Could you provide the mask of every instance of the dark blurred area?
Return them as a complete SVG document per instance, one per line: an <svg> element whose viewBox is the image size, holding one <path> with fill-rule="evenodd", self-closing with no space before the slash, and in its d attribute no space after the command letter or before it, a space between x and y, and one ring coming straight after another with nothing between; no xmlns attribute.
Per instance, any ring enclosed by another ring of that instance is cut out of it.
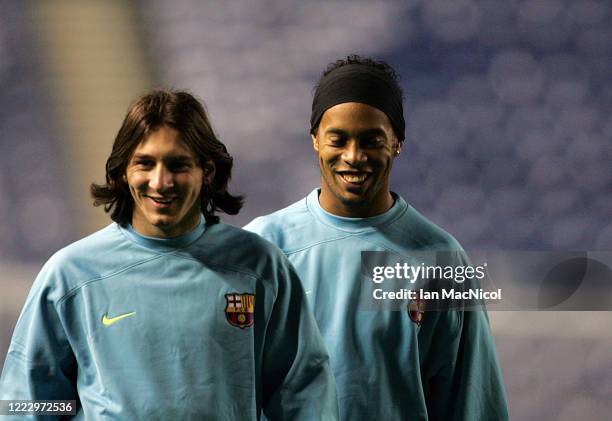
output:
<svg viewBox="0 0 612 421"><path fill-rule="evenodd" d="M27 10L21 2L2 1L0 5L0 104L0 195L3 199L0 203L0 260L39 261L75 237L78 228L71 224L70 211L67 205L71 192L64 188L63 178L71 175L63 173L60 139L55 129L57 116L49 99L50 94L40 82L40 77L45 68L40 56L32 54L35 50L34 41Z"/></svg>

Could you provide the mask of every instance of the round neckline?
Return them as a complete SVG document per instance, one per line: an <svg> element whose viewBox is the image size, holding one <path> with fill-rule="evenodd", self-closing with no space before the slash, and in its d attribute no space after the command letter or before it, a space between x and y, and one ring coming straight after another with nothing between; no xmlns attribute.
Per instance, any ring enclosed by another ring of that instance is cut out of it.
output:
<svg viewBox="0 0 612 421"><path fill-rule="evenodd" d="M200 216L200 223L190 231L177 237L165 238L146 236L138 233L130 223L124 227L120 227L125 234L133 241L145 247L158 251L169 251L185 247L197 240L206 230L206 224L204 216Z"/></svg>
<svg viewBox="0 0 612 421"><path fill-rule="evenodd" d="M391 193L395 199L394 203L390 209L381 214L369 217L359 218L345 217L332 214L321 207L319 200L320 188L315 188L306 198L306 205L309 211L320 221L325 224L344 231L355 232L374 229L377 226L387 224L400 216L407 208L407 204L398 194Z"/></svg>

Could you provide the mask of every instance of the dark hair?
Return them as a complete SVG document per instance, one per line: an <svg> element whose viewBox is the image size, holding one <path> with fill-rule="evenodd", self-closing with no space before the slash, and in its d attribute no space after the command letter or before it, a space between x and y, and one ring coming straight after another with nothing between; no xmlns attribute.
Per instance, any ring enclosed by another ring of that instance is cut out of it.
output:
<svg viewBox="0 0 612 421"><path fill-rule="evenodd" d="M351 54L346 57L346 59L341 59L331 63L329 63L313 89L313 92L317 92L321 86L321 84L329 74L347 65L361 65L376 69L382 72L386 77L387 81L391 86L393 91L399 99L400 104L404 99L404 94L400 84L400 78L398 74L389 64L384 61L360 56L356 54ZM311 133L317 132L319 120L315 126L311 128ZM395 133L402 142L404 138L404 133Z"/></svg>
<svg viewBox="0 0 612 421"><path fill-rule="evenodd" d="M220 220L214 213L219 210L232 215L237 214L243 205L243 196L232 196L227 189L233 163L233 159L224 145L215 135L204 107L194 96L184 91L156 90L141 96L130 108L116 136L111 153L106 163L106 183L102 185L91 183L90 192L94 200L94 206L104 205L105 212L110 212L112 220L123 226L131 222L134 203L129 188L124 178L129 161L138 144L150 134L165 125L176 130L181 134L181 140L192 150L199 160L199 164L204 168L207 162L212 161L215 166L215 178L209 186L203 185L200 194L200 206L207 223L216 223Z"/></svg>
<svg viewBox="0 0 612 421"><path fill-rule="evenodd" d="M341 59L328 64L317 84L314 89L316 90L323 78L333 71L346 65L355 64L363 65L378 69L384 72L394 84L396 89L400 92L403 100L404 98L403 91L400 85L400 78L396 71L387 63L382 60L377 60L370 58L360 56L356 54L351 54L346 57L346 59Z"/></svg>

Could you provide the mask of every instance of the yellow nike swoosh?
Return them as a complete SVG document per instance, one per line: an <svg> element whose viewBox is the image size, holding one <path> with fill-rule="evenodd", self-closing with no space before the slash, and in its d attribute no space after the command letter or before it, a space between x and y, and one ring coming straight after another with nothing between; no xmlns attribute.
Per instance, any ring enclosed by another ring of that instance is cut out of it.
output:
<svg viewBox="0 0 612 421"><path fill-rule="evenodd" d="M126 313L112 318L108 318L106 313L103 315L102 322L105 326L109 326L125 318L132 316L136 314L135 312L129 312L131 313Z"/></svg>

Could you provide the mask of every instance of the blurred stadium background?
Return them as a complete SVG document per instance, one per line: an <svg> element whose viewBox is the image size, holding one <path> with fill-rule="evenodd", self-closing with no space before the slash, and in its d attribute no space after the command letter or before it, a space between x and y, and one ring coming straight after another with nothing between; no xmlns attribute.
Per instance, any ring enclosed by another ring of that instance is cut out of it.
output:
<svg viewBox="0 0 612 421"><path fill-rule="evenodd" d="M224 220L239 225L298 200L320 182L308 134L312 88L327 63L354 52L388 60L399 71L406 94L407 144L394 169L393 189L406 197L411 204L456 236L469 249L556 250L612 250L612 0L430 0L366 1L232 0L219 2L144 0L130 2L73 0L35 1L0 0L0 198L0 362L4 359L14 324L29 288L42 263L56 250L110 222L101 209L90 206L88 183L103 180L104 163L130 101L156 85L188 89L205 101L217 132L235 158L234 192L247 194L247 204L241 215ZM492 312L491 316L506 380L513 420L609 419L612 408L612 318L610 313Z"/></svg>

